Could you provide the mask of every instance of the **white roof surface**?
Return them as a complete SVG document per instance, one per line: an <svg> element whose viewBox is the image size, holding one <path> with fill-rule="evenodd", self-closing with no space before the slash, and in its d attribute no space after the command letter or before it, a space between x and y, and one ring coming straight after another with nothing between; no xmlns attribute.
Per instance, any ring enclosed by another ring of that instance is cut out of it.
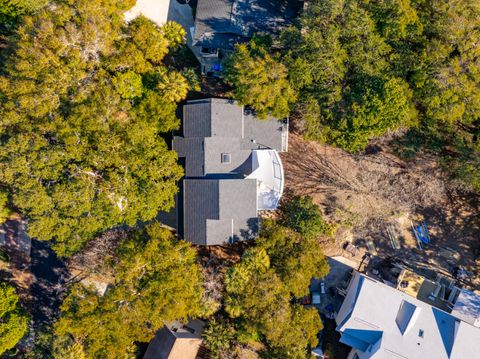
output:
<svg viewBox="0 0 480 359"><path fill-rule="evenodd" d="M460 294L451 313L453 315L460 319L477 327L480 327L480 296L470 291L462 288Z"/></svg>
<svg viewBox="0 0 480 359"><path fill-rule="evenodd" d="M160 26L164 25L167 21L168 14L169 10L170 0L137 0L136 5L124 14L125 20L128 22L134 19L140 15L144 16Z"/></svg>
<svg viewBox="0 0 480 359"><path fill-rule="evenodd" d="M381 359L385 358L430 359L480 359L480 329L460 320L445 312L393 288L360 274L356 273L351 283L345 300L337 316L337 330L342 333L341 341L356 349L360 359L369 358Z"/></svg>
<svg viewBox="0 0 480 359"><path fill-rule="evenodd" d="M279 201L283 193L284 177L283 167L277 151L273 149L252 150L252 173L245 178L251 179L257 179L257 210L275 210L278 206Z"/></svg>

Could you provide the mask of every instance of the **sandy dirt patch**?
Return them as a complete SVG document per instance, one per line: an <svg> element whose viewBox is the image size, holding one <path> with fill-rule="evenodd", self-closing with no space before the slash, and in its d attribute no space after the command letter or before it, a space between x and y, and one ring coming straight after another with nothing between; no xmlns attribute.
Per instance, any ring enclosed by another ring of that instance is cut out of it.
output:
<svg viewBox="0 0 480 359"><path fill-rule="evenodd" d="M472 273L472 282L480 285L478 254L475 253L480 233L475 217L480 212L478 206L457 195L446 185L440 168L434 156L428 155L419 156L415 161L402 161L390 152L387 147L381 144L375 145L374 150L364 155L353 155L336 148L304 140L291 133L289 141L289 152L281 155L285 171L285 194L311 195L316 203L321 207L326 217L340 226L334 241L325 243L326 254L350 257L360 262L363 253L367 250L366 242L371 240L374 244L379 256L399 258L420 265L428 265L445 273L452 273L457 266L461 265ZM431 243L420 251L412 230L412 223L417 224L426 222L431 238ZM358 246L361 250L354 256L344 249L346 241ZM393 233L394 241L393 245L389 233Z"/></svg>

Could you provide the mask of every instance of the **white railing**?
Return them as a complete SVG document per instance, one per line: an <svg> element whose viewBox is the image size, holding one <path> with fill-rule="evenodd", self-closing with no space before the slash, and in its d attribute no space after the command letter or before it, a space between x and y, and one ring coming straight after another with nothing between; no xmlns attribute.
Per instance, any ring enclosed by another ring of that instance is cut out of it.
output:
<svg viewBox="0 0 480 359"><path fill-rule="evenodd" d="M274 177L274 185L273 190L278 193L278 197L277 206L279 200L283 193L284 181L284 177L283 166L277 151L271 151L270 154L272 156L272 160Z"/></svg>

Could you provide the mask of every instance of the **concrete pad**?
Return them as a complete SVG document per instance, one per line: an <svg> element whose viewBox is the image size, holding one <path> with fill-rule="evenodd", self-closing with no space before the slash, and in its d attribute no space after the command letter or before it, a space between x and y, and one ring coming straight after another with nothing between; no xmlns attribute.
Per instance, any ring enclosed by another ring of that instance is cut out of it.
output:
<svg viewBox="0 0 480 359"><path fill-rule="evenodd" d="M311 280L310 288L312 292L315 291L320 292L320 281L325 283L326 294L321 294L321 305L316 308L322 313L326 313L325 307L331 303L336 311L339 309L343 301L343 297L339 295L331 296L329 290L331 287L336 288L343 288L348 284L345 279L349 278L348 273L357 268L359 264L342 256L337 256L333 257L327 257L327 261L330 267L330 272L326 277L321 279L315 278Z"/></svg>
<svg viewBox="0 0 480 359"><path fill-rule="evenodd" d="M328 260L330 265L335 261L345 265L354 269L355 269L358 267L358 263L357 262L347 258L340 256L332 256L334 257L329 257Z"/></svg>
<svg viewBox="0 0 480 359"><path fill-rule="evenodd" d="M130 21L134 19L140 15L144 16L160 26L164 25L167 21L169 12L170 4L170 0L137 0L136 5L124 14L126 22Z"/></svg>

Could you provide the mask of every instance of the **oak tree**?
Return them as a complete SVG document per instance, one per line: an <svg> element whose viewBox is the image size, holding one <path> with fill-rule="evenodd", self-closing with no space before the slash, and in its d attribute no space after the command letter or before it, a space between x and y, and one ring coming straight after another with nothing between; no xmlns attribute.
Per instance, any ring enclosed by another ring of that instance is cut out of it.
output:
<svg viewBox="0 0 480 359"><path fill-rule="evenodd" d="M234 53L226 60L225 67L225 81L233 86L234 98L244 105L252 106L255 110L259 118L267 118L268 114L280 119L288 116L291 105L296 97L295 92L288 80L288 73L287 68L269 53L268 49L254 41L249 44L240 44L236 45Z"/></svg>
<svg viewBox="0 0 480 359"><path fill-rule="evenodd" d="M57 351L73 350L72 345L81 346L86 358L118 358L135 351L135 342L149 342L164 323L176 320L186 320L201 315L204 309L201 299L203 290L201 272L196 260L196 252L189 243L175 239L171 232L155 223L126 240L116 250L114 260L105 257L104 266L108 267L109 272L113 271L114 281L102 297L94 289L85 287L80 284L74 285L62 306L60 319L55 323L55 339Z"/></svg>
<svg viewBox="0 0 480 359"><path fill-rule="evenodd" d="M12 40L15 50L7 60L4 74L0 76L0 130L2 150L0 154L0 183L10 190L13 206L28 218L30 235L43 240L53 239L55 248L60 255L71 255L102 230L123 224L131 225L154 218L160 210L167 210L174 205L173 197L177 190L176 182L182 175L182 168L176 164L176 154L169 149L162 136L179 126L175 113L177 102L185 98L189 84L180 73L166 67L162 62L170 47L178 46L185 33L177 26L170 24L163 30L141 16L126 25L122 13L134 4L134 0L103 0L99 3L86 0L63 1L43 9L33 16L26 16L16 35Z"/></svg>
<svg viewBox="0 0 480 359"><path fill-rule="evenodd" d="M0 285L0 355L6 351L13 348L17 343L28 331L28 318L26 314L24 314L19 305L19 298L14 288L6 283L2 282Z"/></svg>

